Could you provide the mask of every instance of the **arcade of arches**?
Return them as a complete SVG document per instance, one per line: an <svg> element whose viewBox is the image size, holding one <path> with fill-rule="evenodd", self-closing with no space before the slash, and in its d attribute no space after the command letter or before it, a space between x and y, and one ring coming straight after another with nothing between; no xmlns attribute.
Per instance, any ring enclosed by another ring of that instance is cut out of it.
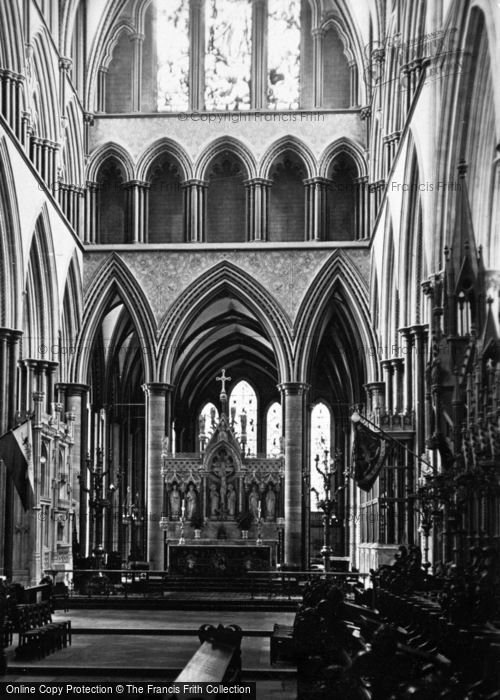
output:
<svg viewBox="0 0 500 700"><path fill-rule="evenodd" d="M442 562L466 563L468 546L498 546L500 531L498 490L484 491L498 477L500 384L499 301L499 186L500 83L493 78L500 26L496 4L482 0L339 2L335 0L187 0L181 4L152 0L69 0L65 3L11 0L0 4L0 423L1 434L30 422L32 469L20 483L16 464L0 465L0 570L21 583L38 582L45 569L67 571L104 553L119 565L138 560L155 569L191 566L178 547L180 526L187 544L216 546L261 541L263 557L250 565L308 567L319 560L323 539L324 482L318 469L326 470L335 503L329 529L332 557L364 572L390 562L401 545L421 545L433 570ZM388 441L385 462L369 489L359 489L353 461L353 410L384 431ZM471 474L468 493L442 494L430 525L419 488L448 470ZM25 489L33 489L33 507L27 507Z"/></svg>

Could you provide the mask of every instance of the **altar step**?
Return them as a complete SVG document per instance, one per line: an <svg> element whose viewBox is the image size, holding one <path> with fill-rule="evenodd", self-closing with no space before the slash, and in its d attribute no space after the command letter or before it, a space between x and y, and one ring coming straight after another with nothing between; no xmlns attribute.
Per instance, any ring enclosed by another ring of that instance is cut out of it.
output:
<svg viewBox="0 0 500 700"><path fill-rule="evenodd" d="M282 612L296 612L298 599L284 599L264 597L256 597L252 598L247 594L242 594L223 592L190 591L182 593L164 593L160 596L127 595L93 596L73 595L65 602L57 600L55 606L57 610L76 609L156 610L216 611L233 611L237 612L243 609L247 611Z"/></svg>

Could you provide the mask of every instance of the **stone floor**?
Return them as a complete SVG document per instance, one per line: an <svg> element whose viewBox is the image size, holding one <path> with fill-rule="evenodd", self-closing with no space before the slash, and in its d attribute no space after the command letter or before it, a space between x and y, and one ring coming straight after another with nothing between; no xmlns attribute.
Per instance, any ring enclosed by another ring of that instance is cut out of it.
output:
<svg viewBox="0 0 500 700"><path fill-rule="evenodd" d="M73 610L68 612L59 611L53 616L54 620L71 619L74 633L72 645L39 661L23 662L16 661L14 651L17 640L16 634L13 646L7 650L9 670L5 680L11 682L44 681L93 681L148 682L174 678L199 646L196 631L201 624L238 624L247 635L242 640L242 652L243 680L256 680L258 700L292 700L297 696L294 668L284 663L277 667L270 667L269 657L270 633L275 622L287 625L292 625L294 614L286 612L232 611L202 611L161 610L155 611L127 610Z"/></svg>

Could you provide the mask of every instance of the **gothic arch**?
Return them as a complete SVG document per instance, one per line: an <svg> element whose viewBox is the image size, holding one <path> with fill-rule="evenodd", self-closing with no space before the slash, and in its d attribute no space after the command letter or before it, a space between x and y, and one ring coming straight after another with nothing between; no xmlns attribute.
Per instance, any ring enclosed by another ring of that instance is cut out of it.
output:
<svg viewBox="0 0 500 700"><path fill-rule="evenodd" d="M327 177L331 165L339 155L346 153L350 156L356 165L358 172L358 177L363 177L367 175L367 167L365 158L361 147L350 139L345 137L341 137L327 146L319 158L318 167L318 173L320 177Z"/></svg>
<svg viewBox="0 0 500 700"><path fill-rule="evenodd" d="M139 158L136 168L136 178L143 181L147 180L149 169L157 157L164 154L173 157L181 167L183 180L187 180L193 178L193 168L191 160L183 147L174 140L167 137L164 137L149 145Z"/></svg>
<svg viewBox="0 0 500 700"><path fill-rule="evenodd" d="M80 268L76 251L75 250L69 264L61 309L59 327L60 327L59 350L60 354L59 359L59 378L61 382L65 382L69 381L71 359L75 351L75 346L81 321L83 314L83 300Z"/></svg>
<svg viewBox="0 0 500 700"><path fill-rule="evenodd" d="M91 155L87 170L87 179L90 181L96 181L101 167L109 157L114 157L122 167L126 181L134 179L134 166L131 158L127 150L120 145L112 142L108 142L97 149Z"/></svg>
<svg viewBox="0 0 500 700"><path fill-rule="evenodd" d="M0 240L0 327L19 328L21 323L21 311L20 307L23 284L24 269L23 252L17 199L12 170L5 141L2 137L0 144L0 229L2 233Z"/></svg>
<svg viewBox="0 0 500 700"><path fill-rule="evenodd" d="M294 326L295 348L295 355L293 375L295 381L304 381L308 376L314 338L319 329L321 322L335 290L339 289L349 308L352 329L357 329L362 347L355 349L365 357L366 381L373 381L377 375L377 363L374 355L377 345L371 324L367 285L352 260L342 250L337 250L325 263L309 288L300 306Z"/></svg>
<svg viewBox="0 0 500 700"><path fill-rule="evenodd" d="M202 180L206 177L207 169L212 160L225 151L228 151L236 155L243 163L247 171L247 177L250 179L255 177L257 169L255 159L249 148L237 138L223 136L217 139L208 144L198 157L194 167L194 177Z"/></svg>
<svg viewBox="0 0 500 700"><path fill-rule="evenodd" d="M187 288L174 303L162 320L159 331L159 347L166 349L159 361L159 375L161 380L172 384L176 350L182 338L193 321L210 302L219 290L231 292L258 320L272 346L276 360L280 381L286 381L290 378L291 362L291 343L288 316L277 302L272 298L264 287L240 268L224 260L206 272Z"/></svg>
<svg viewBox="0 0 500 700"><path fill-rule="evenodd" d="M55 263L55 257L47 205L44 204L36 222L30 248L25 284L24 315L23 327L25 340L23 351L25 357L45 359L50 359L51 348L57 343L58 327L58 294L57 273Z"/></svg>
<svg viewBox="0 0 500 700"><path fill-rule="evenodd" d="M309 147L299 139L293 136L287 135L274 142L266 151L261 160L259 168L259 177L268 178L274 162L279 156L287 151L293 151L304 164L308 178L314 177L317 173L317 166L315 157Z"/></svg>
<svg viewBox="0 0 500 700"><path fill-rule="evenodd" d="M155 323L149 303L142 289L127 266L119 256L114 253L103 262L96 272L85 294L85 311L81 329L75 351L72 373L74 381L84 383L90 360L92 345L99 325L111 301L117 296L128 311L139 338L142 341L145 381L153 381L155 374L155 358L156 352L155 329Z"/></svg>
<svg viewBox="0 0 500 700"><path fill-rule="evenodd" d="M50 42L45 28L42 28L32 41L33 50L32 63L35 79L38 84L38 102L40 110L39 119L40 131L36 135L50 140L54 142L58 141L60 111L56 91L58 80L54 72L53 64L49 51Z"/></svg>
<svg viewBox="0 0 500 700"><path fill-rule="evenodd" d="M19 5L15 2L2 2L0 5L0 67L21 74L24 68L24 40L22 34L22 23L19 14Z"/></svg>

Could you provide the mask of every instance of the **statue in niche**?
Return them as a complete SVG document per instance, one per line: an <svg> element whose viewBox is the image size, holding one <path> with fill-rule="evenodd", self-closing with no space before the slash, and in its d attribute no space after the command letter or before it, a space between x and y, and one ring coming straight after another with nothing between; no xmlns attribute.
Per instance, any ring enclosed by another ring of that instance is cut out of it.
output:
<svg viewBox="0 0 500 700"><path fill-rule="evenodd" d="M181 503L181 495L178 486L176 482L174 482L171 490L169 495L170 509L170 516L172 519L176 519L180 517Z"/></svg>
<svg viewBox="0 0 500 700"><path fill-rule="evenodd" d="M266 511L266 520L271 521L275 520L276 510L276 494L272 483L270 483L267 491L265 499Z"/></svg>
<svg viewBox="0 0 500 700"><path fill-rule="evenodd" d="M250 492L248 500L248 508L253 517L256 521L260 518L260 495L258 491L258 486L254 483Z"/></svg>
<svg viewBox="0 0 500 700"><path fill-rule="evenodd" d="M236 505L237 497L236 492L233 485L229 483L228 487L227 498L227 513L230 518L234 518L236 513Z"/></svg>
<svg viewBox="0 0 500 700"><path fill-rule="evenodd" d="M209 501L210 503L210 516L214 518L218 516L219 512L220 502L220 497L219 493L215 484L211 484L210 487Z"/></svg>
<svg viewBox="0 0 500 700"><path fill-rule="evenodd" d="M219 492L221 516L224 517L226 512L227 504L228 478L233 474L235 469L232 457L228 455L225 449L221 449L217 454L213 461L212 471L215 478L220 484Z"/></svg>
<svg viewBox="0 0 500 700"><path fill-rule="evenodd" d="M186 498L186 519L190 521L192 517L197 514L198 506L198 497L193 483L190 482L185 498Z"/></svg>

